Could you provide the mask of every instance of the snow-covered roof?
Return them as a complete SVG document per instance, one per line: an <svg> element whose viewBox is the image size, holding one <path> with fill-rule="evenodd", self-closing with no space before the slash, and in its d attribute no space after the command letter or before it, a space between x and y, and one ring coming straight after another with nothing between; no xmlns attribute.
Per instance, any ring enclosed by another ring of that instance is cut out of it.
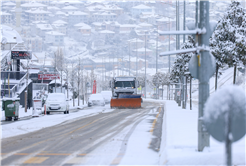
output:
<svg viewBox="0 0 246 166"><path fill-rule="evenodd" d="M144 27L152 27L153 25L146 23L140 23L139 26Z"/></svg>
<svg viewBox="0 0 246 166"><path fill-rule="evenodd" d="M9 13L5 12L1 12L0 15L12 15Z"/></svg>
<svg viewBox="0 0 246 166"><path fill-rule="evenodd" d="M21 7L26 7L30 8L39 7L45 7L48 5L44 5L44 4L33 1L30 1L32 2L22 4Z"/></svg>
<svg viewBox="0 0 246 166"><path fill-rule="evenodd" d="M145 52L145 48L144 47L142 48L134 49L133 51L141 52ZM147 48L146 47L146 52L151 52L153 50L151 50Z"/></svg>
<svg viewBox="0 0 246 166"><path fill-rule="evenodd" d="M58 11L54 14L59 15L64 15L67 14L61 11Z"/></svg>
<svg viewBox="0 0 246 166"><path fill-rule="evenodd" d="M0 28L1 29L0 33L1 31L0 35L1 33L0 38L0 42L1 40L3 44L5 42L8 43L22 43L23 41L21 37L17 31L10 27L2 24Z"/></svg>
<svg viewBox="0 0 246 166"><path fill-rule="evenodd" d="M35 9L37 10L33 9L26 11L27 13L40 14L50 14L50 12L48 11L43 10L40 8Z"/></svg>
<svg viewBox="0 0 246 166"><path fill-rule="evenodd" d="M4 5L2 6L16 6L16 4L12 2L7 2L2 4Z"/></svg>
<svg viewBox="0 0 246 166"><path fill-rule="evenodd" d="M137 26L134 24L121 24L120 27L130 27L135 28Z"/></svg>
<svg viewBox="0 0 246 166"><path fill-rule="evenodd" d="M49 84L54 84L54 83L58 84L62 84L61 83L60 79L56 79L52 80Z"/></svg>
<svg viewBox="0 0 246 166"><path fill-rule="evenodd" d="M46 34L58 36L64 36L65 34L55 31L49 31L51 32L46 32Z"/></svg>
<svg viewBox="0 0 246 166"><path fill-rule="evenodd" d="M141 4L140 5L132 7L134 9L153 9L151 7Z"/></svg>
<svg viewBox="0 0 246 166"><path fill-rule="evenodd" d="M88 25L84 23L80 23L73 25L76 27L81 27L77 29L90 29L92 28Z"/></svg>
<svg viewBox="0 0 246 166"><path fill-rule="evenodd" d="M49 24L36 24L36 27L42 30L53 30L52 26Z"/></svg>
<svg viewBox="0 0 246 166"><path fill-rule="evenodd" d="M87 15L89 14L79 11L71 11L73 12L68 12L69 15Z"/></svg>
<svg viewBox="0 0 246 166"><path fill-rule="evenodd" d="M163 17L161 18L156 20L156 21L161 22L168 22L169 20L169 18L167 17ZM170 18L170 21L175 21L175 19Z"/></svg>
<svg viewBox="0 0 246 166"><path fill-rule="evenodd" d="M128 42L144 42L144 41L137 38L133 38L133 39L128 40Z"/></svg>
<svg viewBox="0 0 246 166"><path fill-rule="evenodd" d="M46 8L49 10L60 10L60 8L54 6L50 6Z"/></svg>
<svg viewBox="0 0 246 166"><path fill-rule="evenodd" d="M100 31L99 33L104 34L114 34L115 32L107 30L102 30L104 31Z"/></svg>
<svg viewBox="0 0 246 166"><path fill-rule="evenodd" d="M51 3L56 4L66 4L64 3L73 4L82 4L84 3L77 0L71 0L73 1L69 0L60 0L58 1L54 1Z"/></svg>
<svg viewBox="0 0 246 166"><path fill-rule="evenodd" d="M63 10L77 10L79 9L73 6L66 6L61 9Z"/></svg>
<svg viewBox="0 0 246 166"><path fill-rule="evenodd" d="M92 24L96 26L101 26L103 24L100 22L93 22Z"/></svg>
<svg viewBox="0 0 246 166"><path fill-rule="evenodd" d="M56 20L58 21L54 21L53 24L68 24L68 23L62 20Z"/></svg>

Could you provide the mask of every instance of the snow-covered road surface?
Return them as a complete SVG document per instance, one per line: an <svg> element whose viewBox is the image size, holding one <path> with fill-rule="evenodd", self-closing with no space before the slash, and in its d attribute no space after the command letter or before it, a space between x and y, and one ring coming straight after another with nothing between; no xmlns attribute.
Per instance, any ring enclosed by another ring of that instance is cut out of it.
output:
<svg viewBox="0 0 246 166"><path fill-rule="evenodd" d="M95 165L108 165L135 164L140 165L147 164L151 165L158 164L159 160L158 153L149 147L153 137L152 130L156 120L160 104L158 103L143 103L144 107L140 109L134 109L112 110L108 108L96 107L83 110L69 114L54 114L24 121L15 122L10 124L6 124L2 126L4 139L2 139L2 165L28 165L32 164L51 165L72 165L76 164Z"/></svg>

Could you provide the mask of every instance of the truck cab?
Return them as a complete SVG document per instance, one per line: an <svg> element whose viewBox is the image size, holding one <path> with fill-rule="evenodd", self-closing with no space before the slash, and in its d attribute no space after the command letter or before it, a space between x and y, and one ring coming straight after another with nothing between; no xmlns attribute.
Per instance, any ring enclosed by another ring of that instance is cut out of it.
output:
<svg viewBox="0 0 246 166"><path fill-rule="evenodd" d="M112 95L114 97L118 97L120 93L129 94L137 94L137 89L138 85L137 82L136 77L116 77L111 81Z"/></svg>

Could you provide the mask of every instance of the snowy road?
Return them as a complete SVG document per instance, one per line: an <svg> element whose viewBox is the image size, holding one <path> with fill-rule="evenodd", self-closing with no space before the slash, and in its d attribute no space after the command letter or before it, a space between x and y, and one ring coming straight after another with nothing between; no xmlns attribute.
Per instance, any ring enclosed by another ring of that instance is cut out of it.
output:
<svg viewBox="0 0 246 166"><path fill-rule="evenodd" d="M160 146L161 130L161 124L156 123L157 117L161 118L163 113L159 103L144 102L141 109L130 109L116 110L109 112L96 114L93 116L71 119L54 126L44 128L40 130L8 138L2 139L2 161L1 165L82 165L103 165L136 164L157 164L158 160L158 150ZM54 114L48 117L56 116ZM130 154L127 150L131 150ZM88 108L89 110L94 108ZM129 141L131 139L134 141Z"/></svg>

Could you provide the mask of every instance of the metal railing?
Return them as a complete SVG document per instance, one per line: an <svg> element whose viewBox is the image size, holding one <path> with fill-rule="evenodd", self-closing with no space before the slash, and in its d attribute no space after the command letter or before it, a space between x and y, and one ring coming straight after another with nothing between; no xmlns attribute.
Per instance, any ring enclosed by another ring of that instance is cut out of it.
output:
<svg viewBox="0 0 246 166"><path fill-rule="evenodd" d="M9 90L7 89L1 90L5 92L5 95L3 96L7 97L11 97L11 98L16 96L18 91L20 94L20 91L23 87L23 91L27 85L26 86L27 73L19 80L20 81L16 84L10 89ZM5 86L8 87L8 85Z"/></svg>

